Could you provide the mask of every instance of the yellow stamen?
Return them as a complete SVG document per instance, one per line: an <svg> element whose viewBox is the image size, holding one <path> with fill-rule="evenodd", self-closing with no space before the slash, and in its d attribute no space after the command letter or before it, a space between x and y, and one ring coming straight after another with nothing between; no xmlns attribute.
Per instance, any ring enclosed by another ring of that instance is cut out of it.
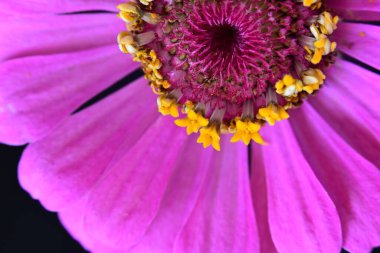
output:
<svg viewBox="0 0 380 253"><path fill-rule="evenodd" d="M273 103L270 103L267 107L259 109L257 116L258 119L263 119L265 120L272 126L278 121L289 118L289 116L288 114L283 107L280 106Z"/></svg>
<svg viewBox="0 0 380 253"><path fill-rule="evenodd" d="M187 117L182 119L179 119L175 120L175 124L178 126L182 127L186 127L187 134L189 135L192 133L197 133L200 128L203 127L207 126L209 122L208 119L204 118L202 114L200 112L196 112L193 110L188 110Z"/></svg>
<svg viewBox="0 0 380 253"><path fill-rule="evenodd" d="M301 73L303 84L304 84L303 89L305 91L309 94L312 94L314 91L319 90L320 86L324 83L325 78L326 78L322 71L321 71L318 69L309 69L307 70L302 72L302 75Z"/></svg>
<svg viewBox="0 0 380 253"><path fill-rule="evenodd" d="M202 143L204 148L206 148L210 146L211 145L215 150L220 151L220 139L219 132L216 125L215 124L211 124L210 126L204 127L200 129L200 135L198 139L197 138L197 143Z"/></svg>
<svg viewBox="0 0 380 253"><path fill-rule="evenodd" d="M141 4L146 5L146 6L150 4L150 3L154 1L152 0L139 0Z"/></svg>
<svg viewBox="0 0 380 253"><path fill-rule="evenodd" d="M332 17L332 16L329 12L325 11L319 16L318 20L319 28L322 33L326 35L330 35L334 32L333 31L337 29L337 24L339 20L339 18L338 16Z"/></svg>
<svg viewBox="0 0 380 253"><path fill-rule="evenodd" d="M157 102L159 112L163 115L170 115L175 118L179 116L178 107L176 100L171 98L166 97L162 95L158 97Z"/></svg>
<svg viewBox="0 0 380 253"><path fill-rule="evenodd" d="M142 10L141 9L138 5L137 3L132 2L128 2L126 3L120 4L116 7L120 10L119 15L119 17L125 22L135 24L139 21L140 21L143 14Z"/></svg>
<svg viewBox="0 0 380 253"><path fill-rule="evenodd" d="M260 124L251 122L251 121L247 119L245 121L239 120L241 119L236 119L236 132L231 139L231 142L237 142L241 140L247 146L250 142L252 140L259 144L264 144L264 141L261 136L258 132L261 128Z"/></svg>
<svg viewBox="0 0 380 253"><path fill-rule="evenodd" d="M322 5L321 0L300 0L303 1L303 5L306 7L309 7L314 10L317 9L319 9Z"/></svg>
<svg viewBox="0 0 380 253"><path fill-rule="evenodd" d="M276 90L277 93L282 95L286 97L296 97L298 93L298 92L302 91L302 89L303 85L301 80L295 79L290 75L285 75L282 80L279 80L276 84L275 86Z"/></svg>

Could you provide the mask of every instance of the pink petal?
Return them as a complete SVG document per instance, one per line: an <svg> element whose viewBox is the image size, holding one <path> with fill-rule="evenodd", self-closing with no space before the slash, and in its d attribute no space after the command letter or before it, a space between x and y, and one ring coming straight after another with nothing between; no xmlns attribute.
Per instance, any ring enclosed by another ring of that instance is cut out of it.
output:
<svg viewBox="0 0 380 253"><path fill-rule="evenodd" d="M248 166L247 148L239 144L230 145L228 138L224 138L222 145L222 151L219 153L215 153L211 164L196 204L193 209L191 214L177 239L174 252L206 252L210 253L229 252L258 252L258 237L256 229L256 224L250 196L248 176Z"/></svg>
<svg viewBox="0 0 380 253"><path fill-rule="evenodd" d="M260 248L260 252L265 253L277 253L271 234L269 225L268 210L268 195L266 179L265 172L265 167L263 153L263 149L256 145L253 145L251 149L251 158L252 162L251 169L253 171L253 175L251 178L251 185L252 199L253 205L255 212L258 230L258 236Z"/></svg>
<svg viewBox="0 0 380 253"><path fill-rule="evenodd" d="M380 114L378 108L380 108L380 100L377 98L380 93L380 76L356 65L340 59L336 63L327 74L328 79L325 86L318 95L308 100L318 112L343 139L360 154L367 159L380 167L380 162L378 152L380 149L380 139L377 133L380 128ZM360 133L360 138L357 137Z"/></svg>
<svg viewBox="0 0 380 253"><path fill-rule="evenodd" d="M255 177L258 170L262 170L259 175L265 170L265 181L266 181L268 222L273 241L278 252L339 252L342 244L340 221L334 205L327 193L317 179L294 137L288 121L284 121L273 127L265 129L266 138L270 144L262 148L263 158L263 162L256 163L253 160L253 166L252 177ZM257 150L258 146L254 146L253 153Z"/></svg>
<svg viewBox="0 0 380 253"><path fill-rule="evenodd" d="M112 160L117 160L116 152L125 152L135 144L139 138L156 119L158 115L155 103L155 97L146 84L146 80L142 78L115 94L87 109L70 117L61 125L46 137L28 146L24 153L20 164L19 177L21 184L34 198L39 199L46 208L54 211L66 208L67 204L76 201L89 191L106 169Z"/></svg>
<svg viewBox="0 0 380 253"><path fill-rule="evenodd" d="M342 18L348 20L367 21L379 21L380 19L379 11L374 11L366 10L362 11L362 10L357 11L353 11L349 9L338 9L340 10L335 10L340 18Z"/></svg>
<svg viewBox="0 0 380 253"><path fill-rule="evenodd" d="M63 13L67 12L88 11L106 10L111 11L115 11L117 4L124 2L120 0L30 0L26 1L22 0L2 0L0 3L0 10L5 12L16 13L20 13L24 12L25 16L31 13Z"/></svg>
<svg viewBox="0 0 380 253"><path fill-rule="evenodd" d="M209 183L206 180L207 173L210 173L210 164L214 154L213 149L205 149L200 145L196 143L197 135L190 135L186 141L185 147L181 152L180 159L177 159L173 172L155 218L152 222L137 246L135 246L131 252L173 252L175 240L181 231L192 211L201 192L202 186Z"/></svg>
<svg viewBox="0 0 380 253"><path fill-rule="evenodd" d="M0 141L16 145L34 141L42 137L83 103L102 90L118 80L126 74L136 68L129 58L121 54L114 45L110 46L75 52L53 55L28 57L8 61L0 64Z"/></svg>
<svg viewBox="0 0 380 253"><path fill-rule="evenodd" d="M34 16L16 15L12 15L0 13L0 22L7 25L0 26L0 48L7 48L0 51L0 61L29 56L36 56L72 52L91 49L93 48L113 44L116 48L116 37L119 32L125 29L122 21L113 14L106 13L90 14L64 15L38 15Z"/></svg>
<svg viewBox="0 0 380 253"><path fill-rule="evenodd" d="M330 8L337 9L349 10L354 11L361 11L363 10L380 12L380 2L376 0L328 0L326 5Z"/></svg>
<svg viewBox="0 0 380 253"><path fill-rule="evenodd" d="M110 247L116 247L120 249L126 249L136 244L145 232L153 220L157 213L164 194L178 159L182 158L181 154L188 139L185 132L181 129L174 125L172 117L160 117L155 123L151 124L146 132L133 147L123 154L118 161L114 163L107 173L97 184L92 190L87 207L85 220L86 232L101 243Z"/></svg>
<svg viewBox="0 0 380 253"><path fill-rule="evenodd" d="M377 167L358 153L343 139L339 135L334 129L329 126L329 122L324 121L314 108L305 104L302 110L297 110L292 116L295 121L291 121L298 141L310 165L336 205L342 223L344 248L351 252L369 252L372 247L380 245L380 218L379 214L380 198L379 194L380 190L380 172ZM358 132L350 138L362 138L361 133ZM346 124L350 125L350 120L346 120ZM365 150L370 150L370 146Z"/></svg>
<svg viewBox="0 0 380 253"><path fill-rule="evenodd" d="M84 227L85 206L87 198L85 197L80 201L73 203L75 204L70 204L68 208L63 211L59 212L59 218L62 224L72 237L81 243L82 247L83 247L90 252L95 253L126 253L122 250L113 249L112 247L108 247L95 240L86 233Z"/></svg>
<svg viewBox="0 0 380 253"><path fill-rule="evenodd" d="M380 28L379 26L363 24L347 23L341 23L338 29L335 34L338 42L338 46L339 50L375 68L380 69L380 49L378 45L380 38ZM378 14L380 18L380 11Z"/></svg>

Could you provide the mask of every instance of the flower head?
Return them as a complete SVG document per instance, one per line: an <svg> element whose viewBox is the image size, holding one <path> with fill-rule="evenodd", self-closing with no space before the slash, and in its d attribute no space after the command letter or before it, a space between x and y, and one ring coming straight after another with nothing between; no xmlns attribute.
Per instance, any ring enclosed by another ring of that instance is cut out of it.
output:
<svg viewBox="0 0 380 253"><path fill-rule="evenodd" d="M268 2L266 8L262 8L263 1L245 1L237 2L232 0L214 1L198 1L152 2L148 4L144 2L123 4L119 6L120 11L119 15L126 23L130 33L122 32L118 40L122 52L132 54L135 60L140 62L154 92L159 94L161 98L168 96L180 107L190 102L196 107L202 108L202 117L209 121L216 110L225 112L219 119L219 129L231 128L235 124L234 119L244 117L253 123L264 118L272 124L276 121L288 118L286 110L298 105L323 84L325 65L333 60L336 43L329 38L337 28L339 18L329 12L327 6L320 1L306 1L302 3L290 0ZM177 120L177 125L186 126L188 134L208 125L195 125L194 131L188 119L193 118L195 112L191 111L192 115L183 120ZM150 19L146 17L155 17L154 22ZM277 116L277 106L281 115ZM246 115L247 109L251 114Z"/></svg>
<svg viewBox="0 0 380 253"><path fill-rule="evenodd" d="M380 244L380 218L377 210L380 205L379 118L380 51L378 45L380 38L379 21L380 5L378 1L359 0L351 1L337 0L231 1L142 0L124 3L116 0L43 0L27 1L1 0L0 6L0 36L0 141L12 145L28 144L21 159L18 173L21 186L46 208L57 213L67 230L90 252L110 253L163 252L241 252L245 253L280 252L339 252L343 247L350 252L369 252L371 248ZM178 117L175 122L189 132L198 132L200 136L188 135L168 117L162 117L157 111L157 105L162 113ZM260 144L267 142L271 144L243 146L253 140ZM204 149L196 140L202 144L220 150Z"/></svg>

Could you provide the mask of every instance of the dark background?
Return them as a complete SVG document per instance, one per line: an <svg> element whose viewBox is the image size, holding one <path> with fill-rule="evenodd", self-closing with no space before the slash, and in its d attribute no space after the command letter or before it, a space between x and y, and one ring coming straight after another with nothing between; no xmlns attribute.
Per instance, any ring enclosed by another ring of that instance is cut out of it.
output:
<svg viewBox="0 0 380 253"><path fill-rule="evenodd" d="M17 178L17 164L24 147L11 147L0 144L0 195L1 199L0 214L0 253L80 253L86 252L77 242L73 240L60 224L56 214L46 211L38 202L34 200L24 191L20 188ZM380 253L379 248L372 253Z"/></svg>
<svg viewBox="0 0 380 253"><path fill-rule="evenodd" d="M73 240L60 224L56 214L47 211L43 209L39 202L34 200L19 186L17 176L17 167L18 161L24 147L11 147L0 144L0 195L1 199L0 214L0 253L81 253L86 252L77 242Z"/></svg>

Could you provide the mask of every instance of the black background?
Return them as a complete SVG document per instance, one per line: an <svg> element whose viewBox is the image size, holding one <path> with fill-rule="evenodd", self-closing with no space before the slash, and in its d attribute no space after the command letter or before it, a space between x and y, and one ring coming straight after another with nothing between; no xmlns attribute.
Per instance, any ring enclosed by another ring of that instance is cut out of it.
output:
<svg viewBox="0 0 380 253"><path fill-rule="evenodd" d="M0 253L81 253L86 252L77 242L73 240L60 224L56 214L47 211L43 209L39 202L34 200L19 186L17 176L17 164L23 149L22 147L10 147L0 144L0 192L1 196L0 217Z"/></svg>
<svg viewBox="0 0 380 253"><path fill-rule="evenodd" d="M11 147L0 144L0 195L1 199L0 214L0 253L80 253L87 252L74 240L73 240L60 224L56 214L44 210L38 201L33 200L26 192L22 190L18 183L17 176L17 165L24 147ZM380 253L380 248L372 252L375 253Z"/></svg>

